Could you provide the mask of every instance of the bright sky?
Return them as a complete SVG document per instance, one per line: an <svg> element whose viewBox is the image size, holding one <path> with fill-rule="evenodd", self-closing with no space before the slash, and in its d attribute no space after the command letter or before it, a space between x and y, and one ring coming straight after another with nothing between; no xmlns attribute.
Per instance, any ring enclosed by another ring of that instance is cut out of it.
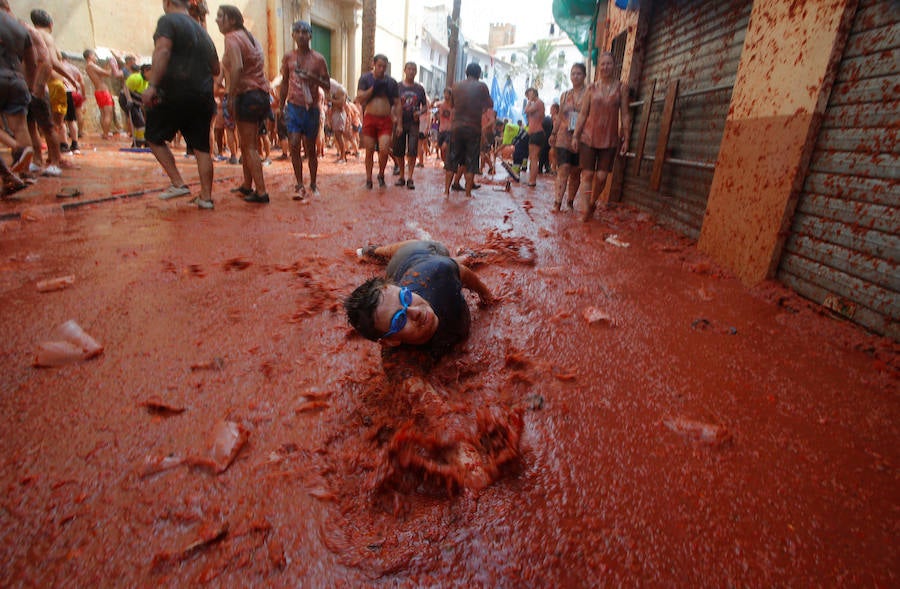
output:
<svg viewBox="0 0 900 589"><path fill-rule="evenodd" d="M460 16L463 35L479 44L487 45L490 23L509 23L516 26L516 44L549 36L549 23L553 22L552 11L552 0L461 0L461 9ZM453 0L446 0L448 12L452 13Z"/></svg>

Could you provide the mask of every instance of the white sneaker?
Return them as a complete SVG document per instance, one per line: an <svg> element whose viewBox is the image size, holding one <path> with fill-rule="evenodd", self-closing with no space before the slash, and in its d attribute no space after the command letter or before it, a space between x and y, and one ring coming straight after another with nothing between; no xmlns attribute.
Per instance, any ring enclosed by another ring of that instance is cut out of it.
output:
<svg viewBox="0 0 900 589"><path fill-rule="evenodd" d="M30 163L28 169L30 174L38 174L43 170L40 166L33 163Z"/></svg>
<svg viewBox="0 0 900 589"><path fill-rule="evenodd" d="M57 166L53 165L49 165L43 169L42 174L43 176L58 177L62 175L61 169Z"/></svg>
<svg viewBox="0 0 900 589"><path fill-rule="evenodd" d="M190 195L190 189L186 186L176 187L178 186L171 185L166 189L159 195L159 199L166 200L178 197Z"/></svg>
<svg viewBox="0 0 900 589"><path fill-rule="evenodd" d="M214 209L214 202L211 200L206 200L198 198L196 203L199 209L203 209L208 210Z"/></svg>

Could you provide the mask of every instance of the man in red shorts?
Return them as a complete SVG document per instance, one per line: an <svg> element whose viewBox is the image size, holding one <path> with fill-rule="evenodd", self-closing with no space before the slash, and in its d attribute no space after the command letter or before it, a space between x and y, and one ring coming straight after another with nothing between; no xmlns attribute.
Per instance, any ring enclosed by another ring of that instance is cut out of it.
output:
<svg viewBox="0 0 900 589"><path fill-rule="evenodd" d="M363 110L362 142L366 152L365 160L366 170L366 188L373 188L372 175L376 140L378 145L379 163L378 183L381 188L386 186L384 175L391 148L392 139L398 124L401 111L398 82L386 74L388 62L386 55L378 54L373 59L373 70L360 76L356 100Z"/></svg>
<svg viewBox="0 0 900 589"><path fill-rule="evenodd" d="M113 116L114 102L112 95L106 82L106 78L113 77L122 77L115 57L111 57L105 67L100 65L96 54L92 49L86 49L83 53L86 64L85 68L94 88L94 96L101 113L101 119L102 139L108 139L111 135L111 125Z"/></svg>

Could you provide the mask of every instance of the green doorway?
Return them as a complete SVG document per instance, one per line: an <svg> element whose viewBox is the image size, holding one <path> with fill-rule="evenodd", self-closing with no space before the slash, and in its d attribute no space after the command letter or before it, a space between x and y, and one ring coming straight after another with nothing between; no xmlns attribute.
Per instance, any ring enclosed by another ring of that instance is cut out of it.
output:
<svg viewBox="0 0 900 589"><path fill-rule="evenodd" d="M323 55L327 64L329 73L334 77L332 66L331 39L332 34L331 30L313 23L312 28L311 48Z"/></svg>

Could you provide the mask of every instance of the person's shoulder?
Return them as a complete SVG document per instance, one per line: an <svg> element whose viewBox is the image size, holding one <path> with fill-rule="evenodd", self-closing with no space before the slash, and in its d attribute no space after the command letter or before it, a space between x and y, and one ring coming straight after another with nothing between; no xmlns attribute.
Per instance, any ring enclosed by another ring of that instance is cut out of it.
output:
<svg viewBox="0 0 900 589"><path fill-rule="evenodd" d="M199 24L188 16L177 13L167 13L158 18L156 35L170 37L175 34L181 29L183 32L185 25L190 26L191 23ZM184 18L188 19L185 22Z"/></svg>

